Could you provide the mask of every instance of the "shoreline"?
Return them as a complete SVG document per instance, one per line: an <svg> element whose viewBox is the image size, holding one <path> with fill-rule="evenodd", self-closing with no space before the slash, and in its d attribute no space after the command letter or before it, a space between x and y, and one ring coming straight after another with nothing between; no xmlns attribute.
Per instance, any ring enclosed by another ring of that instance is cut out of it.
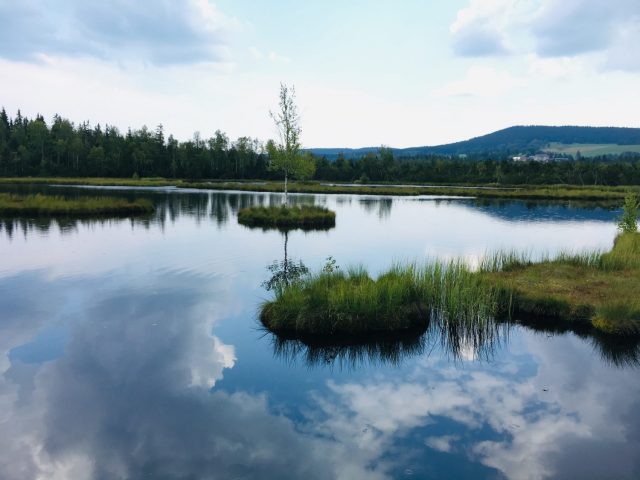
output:
<svg viewBox="0 0 640 480"><path fill-rule="evenodd" d="M289 182L289 193L370 195L377 196L421 196L426 195L486 199L543 200L573 200L601 202L622 200L629 191L640 195L640 186L588 186L566 185L508 185L500 186L480 184L439 185L383 184L369 185L365 184L314 182ZM178 189L192 189L218 191L225 190L264 193L280 193L283 189L283 182L275 181L247 181L231 180L201 181L197 182L179 179L171 180L160 178L127 179L123 178L68 178L22 177L8 178L0 178L0 185L41 185L113 187L174 187Z"/></svg>

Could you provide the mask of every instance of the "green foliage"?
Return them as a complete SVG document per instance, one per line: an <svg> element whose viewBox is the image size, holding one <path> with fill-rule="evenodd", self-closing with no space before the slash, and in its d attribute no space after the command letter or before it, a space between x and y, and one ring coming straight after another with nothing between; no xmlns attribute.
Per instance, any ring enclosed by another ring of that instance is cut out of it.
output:
<svg viewBox="0 0 640 480"><path fill-rule="evenodd" d="M154 208L150 201L141 199L133 201L124 199L104 197L89 197L73 199L68 199L63 197L38 194L34 195L20 195L0 193L0 214L7 215L74 215L127 214L139 214L153 212Z"/></svg>
<svg viewBox="0 0 640 480"><path fill-rule="evenodd" d="M323 273L330 274L335 272L339 270L340 267L337 264L336 260L331 256L327 257L326 262L322 270Z"/></svg>
<svg viewBox="0 0 640 480"><path fill-rule="evenodd" d="M335 226L335 212L329 210L323 207L315 206L292 206L288 207L284 205L280 206L264 207L260 206L241 209L238 214L238 223L252 227L275 228L289 229L294 228L308 229L325 228L329 228Z"/></svg>
<svg viewBox="0 0 640 480"><path fill-rule="evenodd" d="M295 88L280 84L279 110L270 114L277 128L279 135L279 141L268 140L266 148L269 155L269 169L283 173L285 180L284 190L285 194L285 205L287 202L287 181L290 176L302 179L311 178L315 172L315 165L312 154L301 155L300 135L301 133L300 120L295 101Z"/></svg>
<svg viewBox="0 0 640 480"><path fill-rule="evenodd" d="M633 233L637 232L638 226L637 222L638 216L638 211L640 206L640 202L637 195L629 194L625 198L622 216L619 221L618 226L622 233Z"/></svg>

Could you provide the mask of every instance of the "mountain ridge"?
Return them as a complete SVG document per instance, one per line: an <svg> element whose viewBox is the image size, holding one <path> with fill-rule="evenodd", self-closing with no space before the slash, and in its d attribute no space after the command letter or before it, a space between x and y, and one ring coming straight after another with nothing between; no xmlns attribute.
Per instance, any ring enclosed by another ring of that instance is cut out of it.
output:
<svg viewBox="0 0 640 480"><path fill-rule="evenodd" d="M432 155L517 154L522 153L536 153L552 143L569 144L591 144L640 145L640 128L624 127L559 126L521 125L505 128L488 134L457 142L433 146L423 146L403 148L390 148L396 157L414 157ZM361 148L311 148L307 150L316 155L331 158L337 158L342 153L345 158L358 158L369 153L376 153L380 147L363 147Z"/></svg>

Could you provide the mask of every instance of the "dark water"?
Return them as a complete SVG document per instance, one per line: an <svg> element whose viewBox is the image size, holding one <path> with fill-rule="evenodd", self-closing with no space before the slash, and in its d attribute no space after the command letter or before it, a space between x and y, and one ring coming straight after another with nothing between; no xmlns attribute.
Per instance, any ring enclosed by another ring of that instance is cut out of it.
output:
<svg viewBox="0 0 640 480"><path fill-rule="evenodd" d="M463 344L455 353L431 336L402 343L323 348L277 342L260 330L255 316L260 302L271 294L260 286L269 274L265 267L283 256L283 234L239 227L235 217L238 207L281 201L277 195L115 189L109 195L148 196L158 203L158 213L150 218L52 221L18 219L0 220L0 479L222 478L331 478L354 479L401 478L593 478L640 479L640 374L638 345L567 333L535 331L514 326L480 348ZM473 263L482 253L504 247L541 253L564 249L609 248L615 235L615 210L560 205L345 196L294 196L294 201L324 204L337 211L337 228L326 232L291 232L288 236L288 255L317 270L331 254L342 267L362 263L375 274L395 261L462 256ZM94 189L60 189L66 196L96 194Z"/></svg>

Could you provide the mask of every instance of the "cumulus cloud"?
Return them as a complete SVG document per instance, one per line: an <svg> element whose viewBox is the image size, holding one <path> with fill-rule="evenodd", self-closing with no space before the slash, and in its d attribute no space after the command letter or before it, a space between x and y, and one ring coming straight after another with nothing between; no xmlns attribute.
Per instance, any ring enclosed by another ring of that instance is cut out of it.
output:
<svg viewBox="0 0 640 480"><path fill-rule="evenodd" d="M506 22L505 8L509 8L509 0L472 0L469 6L459 11L455 21L450 27L454 51L460 56L483 56L504 54L508 52L507 41L504 31L504 26Z"/></svg>
<svg viewBox="0 0 640 480"><path fill-rule="evenodd" d="M89 57L112 61L139 61L162 65L208 62L218 63L224 61L228 55L224 39L225 34L234 23L218 11L214 5L205 0L171 0L130 2L125 0L118 0L110 2L87 2L79 0L64 0L58 3L45 0L26 0L18 2L0 0L0 17L4 20L0 35L0 56L13 60L36 61L48 56Z"/></svg>
<svg viewBox="0 0 640 480"><path fill-rule="evenodd" d="M461 56L488 56L510 51L546 57L571 57L588 54L602 54L600 63L603 68L633 71L640 70L639 57L634 52L636 48L629 49L629 45L637 45L640 40L640 2L633 0L618 0L610 3L597 0L472 0L468 6L460 10L450 29L454 51Z"/></svg>
<svg viewBox="0 0 640 480"><path fill-rule="evenodd" d="M640 15L640 3L633 0L620 0L613 2L604 2L597 0L545 0L541 5L531 24L531 31L536 43L536 52L542 56L567 56L602 50L611 46L616 30L624 25L631 18Z"/></svg>

